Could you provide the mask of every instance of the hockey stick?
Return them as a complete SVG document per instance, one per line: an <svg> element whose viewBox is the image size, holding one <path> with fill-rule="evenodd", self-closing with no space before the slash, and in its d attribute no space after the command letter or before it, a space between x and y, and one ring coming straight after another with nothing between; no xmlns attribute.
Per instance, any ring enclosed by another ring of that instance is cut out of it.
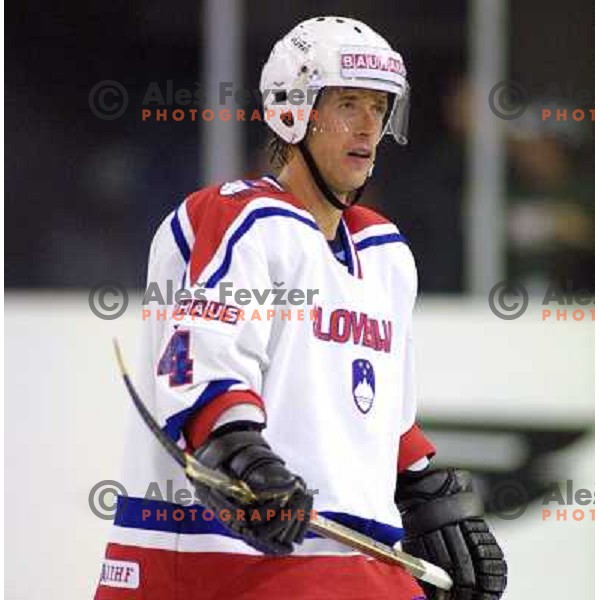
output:
<svg viewBox="0 0 600 600"><path fill-rule="evenodd" d="M452 586L452 581L448 574L441 568L409 554L395 549L329 519L316 515L311 520L308 528L321 536L341 543L366 555L390 564L398 565L406 569L413 576L442 590L449 590ZM205 467L190 454L181 449L160 427L139 396L127 372L118 341L114 339L114 346L119 367L125 384L132 400L145 423L168 453L183 467L187 477L202 484L216 489L244 503L249 503L260 500L244 482L235 481L221 473Z"/></svg>

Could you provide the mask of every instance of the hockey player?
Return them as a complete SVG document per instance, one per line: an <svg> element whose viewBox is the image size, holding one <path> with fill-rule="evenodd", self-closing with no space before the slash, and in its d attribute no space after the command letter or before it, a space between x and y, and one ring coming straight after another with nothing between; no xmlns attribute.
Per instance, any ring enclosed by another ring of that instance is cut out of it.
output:
<svg viewBox="0 0 600 600"><path fill-rule="evenodd" d="M500 599L506 583L506 567L501 550L482 517L466 473L433 470L428 463L435 450L416 425L413 379L412 314L417 288L415 265L407 243L392 223L357 204L374 165L378 144L385 133L405 144L409 89L401 56L365 24L348 18L321 17L302 22L276 44L262 72L261 91L275 90L265 96L265 115L272 132L271 157L278 166L278 176L224 184L194 192L158 229L150 253L148 279L161 287L175 280L191 291L204 288L203 299L185 299L145 326L143 372L137 371L141 394L170 437L193 453L201 463L246 483L262 500L248 506L204 486L193 487L136 416L129 427L124 482L130 497L120 499L96 595L96 600L209 600L227 598L266 600L375 599L416 600L425 596L420 586L404 569L367 558L335 542L306 534L310 509L391 545L403 540L404 548L448 570L455 583L451 597L460 600ZM261 293L280 288L319 291L301 317L292 299L285 307L261 305ZM242 293L223 299L223 282ZM305 118L314 108L316 118Z"/></svg>

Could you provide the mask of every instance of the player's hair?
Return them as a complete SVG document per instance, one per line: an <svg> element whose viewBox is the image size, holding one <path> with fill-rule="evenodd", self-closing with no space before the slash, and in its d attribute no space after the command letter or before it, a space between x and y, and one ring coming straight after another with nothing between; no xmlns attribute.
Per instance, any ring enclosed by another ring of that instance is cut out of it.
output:
<svg viewBox="0 0 600 600"><path fill-rule="evenodd" d="M269 164L272 169L277 173L281 171L291 158L292 150L293 145L286 142L271 130L269 130L266 146Z"/></svg>

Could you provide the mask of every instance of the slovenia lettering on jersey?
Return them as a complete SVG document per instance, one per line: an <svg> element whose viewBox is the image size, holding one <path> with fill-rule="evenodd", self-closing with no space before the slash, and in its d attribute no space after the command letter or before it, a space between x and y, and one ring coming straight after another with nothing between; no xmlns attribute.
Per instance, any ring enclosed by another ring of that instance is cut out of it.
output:
<svg viewBox="0 0 600 600"><path fill-rule="evenodd" d="M351 343L387 353L391 352L392 336L392 321L371 318L365 313L344 309L337 309L331 312L328 319L324 317L323 308L318 306L314 308L315 316L313 323L313 333L318 340L342 343Z"/></svg>

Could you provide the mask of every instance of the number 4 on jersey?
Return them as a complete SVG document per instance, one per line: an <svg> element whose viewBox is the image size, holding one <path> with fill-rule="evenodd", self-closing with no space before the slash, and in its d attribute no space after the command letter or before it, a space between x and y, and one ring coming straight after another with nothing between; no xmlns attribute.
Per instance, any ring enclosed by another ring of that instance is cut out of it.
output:
<svg viewBox="0 0 600 600"><path fill-rule="evenodd" d="M193 361L190 357L190 335L189 331L180 330L175 332L169 341L164 353L158 363L157 370L157 375L169 375L169 385L172 387L188 384L192 382L193 374Z"/></svg>

